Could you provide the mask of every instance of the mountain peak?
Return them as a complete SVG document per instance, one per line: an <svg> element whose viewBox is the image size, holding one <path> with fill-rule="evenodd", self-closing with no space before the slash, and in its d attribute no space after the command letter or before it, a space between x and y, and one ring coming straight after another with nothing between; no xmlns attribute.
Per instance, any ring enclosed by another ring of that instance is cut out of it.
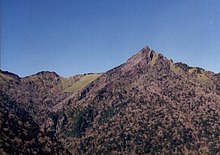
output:
<svg viewBox="0 0 220 155"><path fill-rule="evenodd" d="M129 58L125 64L125 68L127 69L132 68L137 65L140 64L142 66L148 65L152 66L156 63L155 62L162 60L168 60L161 54L157 53L152 49L151 49L147 46L143 48L138 52L130 58Z"/></svg>
<svg viewBox="0 0 220 155"><path fill-rule="evenodd" d="M18 79L21 78L17 75L11 72L5 71L4 71L0 69L0 75L3 76L3 75L14 78Z"/></svg>
<svg viewBox="0 0 220 155"><path fill-rule="evenodd" d="M124 63L102 74L91 74L77 75L72 77L66 78L59 76L54 72L45 71L17 80L13 77L13 73L5 72L0 70L0 111L4 113L0 117L0 126L4 126L2 132L2 137L3 144L9 144L0 146L0 152L5 151L15 152L29 154L34 151L38 154L68 154L63 148L70 150L72 154L166 154L178 154L179 152L185 154L207 154L218 153L219 133L215 134L219 129L220 124L219 120L220 116L220 75L209 72L197 67L191 67L183 63L176 63L151 49L148 46L143 48ZM16 125L19 127L19 131L15 130ZM44 148L45 142L49 144ZM213 126L207 129L207 125ZM30 135L26 133L35 133Z"/></svg>
<svg viewBox="0 0 220 155"><path fill-rule="evenodd" d="M41 71L37 73L32 75L26 76L26 78L32 76L44 76L42 77L46 76L55 77L59 77L59 76L56 72L50 71Z"/></svg>

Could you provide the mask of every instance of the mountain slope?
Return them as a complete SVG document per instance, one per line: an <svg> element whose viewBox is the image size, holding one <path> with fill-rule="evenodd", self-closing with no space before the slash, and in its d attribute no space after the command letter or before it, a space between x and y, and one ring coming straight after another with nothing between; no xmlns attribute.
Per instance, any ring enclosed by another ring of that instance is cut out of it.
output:
<svg viewBox="0 0 220 155"><path fill-rule="evenodd" d="M10 115L22 134L33 130L44 135L48 141L48 146L38 138L33 141L31 139L31 144L36 145L37 152L48 151L48 147L52 150L57 150L53 153L60 153L64 154L68 153L67 149L73 154L219 154L220 148L220 75L197 67L191 67L183 63L175 63L162 55L147 47L145 47L121 65L102 74L90 74L78 75L68 78L63 78L53 72L42 72L23 78L8 72L0 71L1 101L1 110L3 115L1 115L1 131L5 130L1 139L1 151L10 151L9 147L17 150L17 140L10 141L10 145L3 146L11 135L7 130L13 132L12 137L16 137L14 133L13 125L8 122ZM29 143L19 137L17 138L27 146L21 145L20 150L28 153ZM23 115L18 114L23 110L28 119L27 124L22 123ZM12 100L16 106L9 106ZM65 148L56 146L61 143Z"/></svg>
<svg viewBox="0 0 220 155"><path fill-rule="evenodd" d="M90 74L78 75L67 78L62 77L58 75L54 72L43 71L33 75L22 78L12 73L1 71L0 74L0 81L1 90L10 97L14 100L23 108L29 112L36 122L40 125L44 122L45 118L50 110L50 108L66 98L73 93L78 91L89 83L97 78L101 74Z"/></svg>
<svg viewBox="0 0 220 155"><path fill-rule="evenodd" d="M97 79L84 88L84 89L67 100L62 106L54 107L53 113L56 117L55 121L52 119L48 120L52 124L47 128L54 128L58 137L64 144L69 149L74 153L83 154L100 153L113 153L126 154L135 153L139 154L150 153L154 154L161 153L165 154L172 153L212 154L219 152L220 130L220 116L219 75L213 73L196 67L190 67L181 63L174 63L162 55L155 52L148 47L146 47L133 56L125 63L103 74Z"/></svg>
<svg viewBox="0 0 220 155"><path fill-rule="evenodd" d="M7 95L3 95L3 93L1 93L0 98L0 103L1 101L0 108L0 131L1 135L0 144L0 153L3 154L71 154L66 150L65 150L62 144L52 135L45 133L41 131L39 126L28 113L23 109L18 107L15 101L12 101Z"/></svg>
<svg viewBox="0 0 220 155"><path fill-rule="evenodd" d="M1 129L0 144L0 154L15 154L16 151L18 155L19 154L71 154L63 146L52 132L48 131L41 126L50 115L50 109L55 105L73 93L78 91L99 76L101 74L91 74L77 75L69 78L65 78L61 77L54 72L40 72L36 74L27 77L21 78L15 74L5 71L0 71L0 109L1 113L0 122Z"/></svg>

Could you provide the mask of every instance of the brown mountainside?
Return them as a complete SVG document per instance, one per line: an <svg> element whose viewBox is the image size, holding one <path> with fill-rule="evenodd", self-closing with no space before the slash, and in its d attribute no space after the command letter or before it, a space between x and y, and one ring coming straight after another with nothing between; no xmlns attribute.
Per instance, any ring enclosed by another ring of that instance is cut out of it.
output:
<svg viewBox="0 0 220 155"><path fill-rule="evenodd" d="M191 67L183 63L175 63L162 55L157 53L148 47L145 47L129 59L125 63L102 74L89 74L77 76L70 78L63 78L54 73L48 72L42 72L26 78L21 78L13 74L6 72L1 72L0 76L1 80L0 85L3 92L2 94L6 94L15 101L30 114L44 132L54 137L61 142L64 147L74 154L179 154L218 154L220 149L220 75L197 67Z"/></svg>
<svg viewBox="0 0 220 155"><path fill-rule="evenodd" d="M46 71L37 73L37 74L22 78L12 73L4 71L0 71L0 85L1 91L0 95L1 99L1 108L0 106L1 114L1 123L0 121L1 129L1 153L5 152L9 154L13 154L16 152L19 154L68 154L68 152L63 148L63 144L60 143L54 135L47 131L43 128L41 126L50 115L50 109L55 105L73 93L78 91L90 82L97 78L101 74L91 74L77 75L69 78L65 78L61 77L54 72L50 72Z"/></svg>
<svg viewBox="0 0 220 155"><path fill-rule="evenodd" d="M62 143L57 140L55 136L41 131L39 126L33 119L29 114L29 113L22 108L18 107L18 106L15 101L11 100L7 95L3 95L2 91L0 97L1 106L0 104L0 126L1 124L0 131L1 135L0 144L0 153L3 154L61 154L70 154L70 152L64 148Z"/></svg>
<svg viewBox="0 0 220 155"><path fill-rule="evenodd" d="M62 77L56 74L55 72L43 71L33 75L22 78L12 73L1 71L0 74L0 81L1 90L3 91L14 100L23 108L29 112L39 124L43 123L47 114L53 106L60 102L73 93L81 89L86 85L101 75L99 74L91 74L77 75L67 78Z"/></svg>
<svg viewBox="0 0 220 155"><path fill-rule="evenodd" d="M146 47L133 56L125 63L103 74L98 79L91 83L80 92L65 102L62 106L54 107L54 113L57 123L50 123L56 130L57 135L67 148L78 154L88 154L95 153L100 154L119 153L128 154L132 153L141 154L149 153L156 154L182 153L203 154L214 153L219 152L220 132L220 115L219 76L211 72L195 67L190 67L182 63L174 63L163 56Z"/></svg>

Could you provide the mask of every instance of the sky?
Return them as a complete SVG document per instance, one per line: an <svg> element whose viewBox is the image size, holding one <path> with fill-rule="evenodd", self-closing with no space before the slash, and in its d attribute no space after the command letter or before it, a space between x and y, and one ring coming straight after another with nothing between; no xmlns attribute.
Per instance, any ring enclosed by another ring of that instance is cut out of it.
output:
<svg viewBox="0 0 220 155"><path fill-rule="evenodd" d="M148 45L151 48L176 62L180 61L186 63L191 66L196 66L218 73L220 72L220 0L0 0L0 14L1 18L0 23L0 66L2 70L6 70L17 74L22 77L42 71L47 70L56 72L60 75L66 77L77 74L96 72L104 72L123 63L142 48Z"/></svg>

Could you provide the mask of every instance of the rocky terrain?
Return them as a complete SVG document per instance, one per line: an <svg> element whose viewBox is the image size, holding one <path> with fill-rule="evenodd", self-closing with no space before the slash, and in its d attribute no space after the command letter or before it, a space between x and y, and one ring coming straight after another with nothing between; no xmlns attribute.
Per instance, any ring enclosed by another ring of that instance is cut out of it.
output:
<svg viewBox="0 0 220 155"><path fill-rule="evenodd" d="M64 155L69 151L73 154L216 154L220 153L220 75L197 67L191 67L183 63L175 63L146 46L129 59L123 64L102 74L89 74L77 76L70 78L62 78L55 73L47 72L42 72L29 77L21 78L11 73L1 71L1 107L8 109L7 115L14 109L4 105L9 105L4 96L15 101L19 107L23 108L33 119L36 127L44 133L55 139L55 141L51 141L51 150L57 150L57 154L62 150ZM4 145L5 141L4 132L1 136L1 149L10 154L10 153ZM3 130L3 124L9 120L8 116L1 116L1 130ZM60 143L66 150L62 148L57 149L57 143ZM20 119L18 114L14 113L13 117ZM13 130L9 124L6 128L9 130ZM10 143L10 146L17 147L14 143Z"/></svg>

